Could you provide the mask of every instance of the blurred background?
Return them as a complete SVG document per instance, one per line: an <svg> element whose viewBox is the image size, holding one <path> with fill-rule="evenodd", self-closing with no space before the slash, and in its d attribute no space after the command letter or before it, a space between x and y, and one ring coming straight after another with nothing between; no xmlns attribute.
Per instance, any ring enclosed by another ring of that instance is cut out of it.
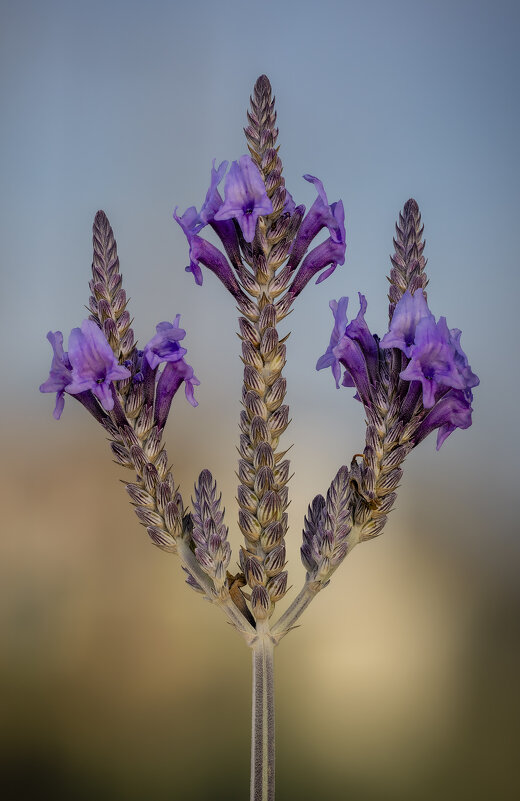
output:
<svg viewBox="0 0 520 801"><path fill-rule="evenodd" d="M189 361L201 381L196 410L178 395L167 431L168 451L187 503L198 472L206 466L217 476L225 501L232 545L237 553L235 478L241 376L234 303L209 273L200 289L184 271L188 248L171 212L203 203L212 160L235 159L247 150L241 128L255 79L265 71L275 89L285 181L297 203L312 204L316 192L300 176L308 172L323 179L330 201L344 199L348 242L346 264L324 283L306 288L288 322L288 396L293 422L284 440L294 443L289 566L292 599L304 579L299 553L303 515L314 494L325 491L337 469L363 447L363 415L350 390L337 391L330 375L313 370L330 337L330 298L367 295L370 330L384 334L387 318L387 281L395 219L410 195L419 203L426 229L430 309L463 331L462 344L482 385L475 391L474 426L451 436L437 454L431 437L408 458L399 500L381 537L355 550L277 652L277 780L280 799L346 798L362 801L518 798L520 613L518 514L518 384L517 349L519 168L518 57L519 13L516 2L372 0L224 3L5 0L0 5L1 193L0 208L3 448L0 485L5 493L0 565L0 685L3 691L0 743L4 798L145 800L248 798L251 656L221 616L185 585L177 560L152 547L133 513L103 433L69 397L60 423L52 419L53 397L37 393L50 368L49 329L68 332L86 316L93 217L103 207L114 229L136 335L143 344L154 334L156 323L182 313Z"/></svg>

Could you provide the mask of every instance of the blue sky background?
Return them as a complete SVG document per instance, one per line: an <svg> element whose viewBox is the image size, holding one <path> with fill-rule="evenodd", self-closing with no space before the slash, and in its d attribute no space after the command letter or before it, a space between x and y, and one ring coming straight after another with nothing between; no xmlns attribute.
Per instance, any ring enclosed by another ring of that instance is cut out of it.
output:
<svg viewBox="0 0 520 801"><path fill-rule="evenodd" d="M136 335L143 344L153 335L156 323L182 313L189 361L201 381L198 410L177 397L168 435L187 487L205 464L220 475L232 508L241 376L234 303L209 273L200 289L184 271L188 256L185 238L171 217L174 207L200 206L207 189L212 158L234 160L247 150L242 130L253 82L262 73L269 75L277 101L280 151L287 186L296 201L310 206L316 193L301 177L306 172L322 178L330 200L344 199L348 245L345 265L323 284L307 287L288 322L288 382L294 446L294 564L301 517L312 493L324 490L338 466L363 448L362 411L347 390L336 391L331 375L314 372L315 361L327 346L332 324L328 300L349 294L355 312L358 289L367 296L370 329L383 335L387 322L387 280L395 220L408 197L417 198L425 225L429 304L435 315L462 329L462 344L482 384L475 393L473 428L456 432L436 455L433 438L411 456L393 526L425 531L442 545L455 542L462 553L514 584L518 571L518 526L515 508L519 469L517 333L519 282L519 6L515 1L410 1L234 2L31 2L0 3L0 171L1 338L4 344L1 388L8 455L55 442L57 455L65 442L92 436L92 425L69 400L59 425L51 417L53 401L36 390L47 374L51 353L45 336L49 328L67 333L85 317L91 259L91 227L96 210L104 208L114 229Z"/></svg>

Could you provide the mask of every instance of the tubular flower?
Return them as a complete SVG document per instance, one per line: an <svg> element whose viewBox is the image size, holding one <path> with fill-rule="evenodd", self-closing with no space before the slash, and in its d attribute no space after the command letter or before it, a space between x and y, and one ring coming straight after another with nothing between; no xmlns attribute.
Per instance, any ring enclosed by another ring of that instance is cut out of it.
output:
<svg viewBox="0 0 520 801"><path fill-rule="evenodd" d="M221 240L226 252L232 263L236 265L240 263L240 254L237 234L232 220L215 221L215 213L224 205L218 189L218 186L226 170L228 162L224 160L216 170L214 159L211 174L210 185L200 212L193 206L188 208L181 217L175 208L173 216L184 232L188 240L190 263L185 270L192 273L198 286L203 284L202 264L216 274L235 298L240 297L241 291L232 269L224 255L212 244L197 235L208 224L213 228Z"/></svg>
<svg viewBox="0 0 520 801"><path fill-rule="evenodd" d="M331 275L338 265L342 265L345 261L346 241L343 204L341 200L329 205L327 196L322 183L318 178L305 174L304 178L315 185L318 196L303 220L291 249L288 265L294 271L298 266L313 239L325 227L329 229L330 238L314 248L305 258L294 279L289 291L293 297L297 296L316 273L330 265L319 277L315 283L319 283Z"/></svg>
<svg viewBox="0 0 520 801"><path fill-rule="evenodd" d="M225 184L225 200L214 216L215 220L222 220L235 219L240 227L245 241L249 243L253 241L255 235L257 219L261 216L266 216L272 213L273 209L272 202L268 197L263 179L259 170L249 155L243 155L239 160L232 162Z"/></svg>
<svg viewBox="0 0 520 801"><path fill-rule="evenodd" d="M178 344L185 336L186 332L179 325L181 315L177 315L173 323L161 322L156 327L156 334L146 345L143 352L142 360L144 379L146 383L151 368L155 380L157 368L163 362L167 362L158 380L155 401L155 422L160 429L165 425L173 398L180 386L184 381L186 397L192 406L199 405L194 397L194 387L201 384L195 376L192 367L185 362L183 357L188 352Z"/></svg>
<svg viewBox="0 0 520 801"><path fill-rule="evenodd" d="M370 332L364 318L367 305L365 297L359 292L360 310L357 316L351 323L347 324L346 312L348 301L348 297L342 297L338 302L333 301L329 304L333 312L335 323L329 346L326 352L317 362L316 369L320 370L327 366L331 367L338 388L341 375L341 365L345 370L342 385L349 387L357 387L357 398L367 406L371 405L371 385L375 385L377 378L378 346L376 340Z"/></svg>

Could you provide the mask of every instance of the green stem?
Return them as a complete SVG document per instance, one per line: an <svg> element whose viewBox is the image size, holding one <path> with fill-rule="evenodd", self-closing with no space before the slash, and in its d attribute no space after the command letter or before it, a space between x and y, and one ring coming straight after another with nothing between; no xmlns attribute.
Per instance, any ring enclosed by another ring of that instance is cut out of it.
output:
<svg viewBox="0 0 520 801"><path fill-rule="evenodd" d="M251 788L250 801L275 801L275 723L274 700L274 665L273 661L274 643L269 633L265 630L260 629L258 637L252 646L253 659L252 692L252 730L251 753Z"/></svg>

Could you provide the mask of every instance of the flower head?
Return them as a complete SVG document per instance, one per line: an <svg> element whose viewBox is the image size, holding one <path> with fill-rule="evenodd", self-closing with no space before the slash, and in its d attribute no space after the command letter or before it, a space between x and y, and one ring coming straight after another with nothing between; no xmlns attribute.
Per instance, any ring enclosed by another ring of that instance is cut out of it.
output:
<svg viewBox="0 0 520 801"><path fill-rule="evenodd" d="M114 399L112 393L112 382L130 377L131 373L127 368L119 364L101 329L92 320L84 320L80 328L72 329L69 339L69 348L68 355L72 369L72 380L65 388L66 393L77 394L91 390L106 411L110 411L114 406Z"/></svg>
<svg viewBox="0 0 520 801"><path fill-rule="evenodd" d="M367 305L364 296L359 293L360 309L356 318L347 324L347 297L329 303L334 316L334 326L327 351L317 362L317 369L330 367L339 388L342 366L345 370L341 385L356 388L356 396L369 412L377 402L377 393L384 387L392 386L392 396L388 398L399 410L399 420L404 427L415 417L416 423L412 440L414 447L434 430L438 428L437 449L456 428L468 428L472 420L472 388L478 385L479 379L472 371L467 358L460 344L460 329L448 329L445 317L441 317L438 322L428 308L422 290L417 290L413 296L407 290L396 305L390 328L381 341L370 333L364 318ZM403 353L396 359L391 352L392 348Z"/></svg>
<svg viewBox="0 0 520 801"><path fill-rule="evenodd" d="M249 155L243 155L239 160L232 163L225 182L225 200L213 217L217 220L236 219L246 242L252 242L255 235L257 221L259 217L271 214L273 210L271 201L268 197L263 179L258 168Z"/></svg>

